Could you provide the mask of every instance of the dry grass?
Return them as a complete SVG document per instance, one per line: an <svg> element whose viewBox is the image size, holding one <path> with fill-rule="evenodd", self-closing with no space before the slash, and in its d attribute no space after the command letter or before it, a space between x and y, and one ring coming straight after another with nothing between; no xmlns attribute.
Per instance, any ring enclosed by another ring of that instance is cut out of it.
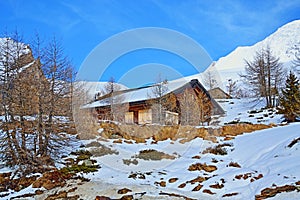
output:
<svg viewBox="0 0 300 200"><path fill-rule="evenodd" d="M204 193L211 194L209 195L217 194L208 189L204 189L203 192Z"/></svg>
<svg viewBox="0 0 300 200"><path fill-rule="evenodd" d="M230 197L238 195L240 193L235 192L233 193L228 193L223 195L222 197Z"/></svg>
<svg viewBox="0 0 300 200"><path fill-rule="evenodd" d="M215 183L217 184L213 184L208 187L210 187L216 189L222 189L224 186L224 184Z"/></svg>
<svg viewBox="0 0 300 200"><path fill-rule="evenodd" d="M194 188L193 187L192 191L198 191L204 186L200 184L199 184Z"/></svg>
<svg viewBox="0 0 300 200"><path fill-rule="evenodd" d="M111 149L110 148L105 146L101 144L100 145L100 146L90 148L89 150L92 155L96 157L100 157L102 156L114 154L118 155L119 153L118 151Z"/></svg>
<svg viewBox="0 0 300 200"><path fill-rule="evenodd" d="M134 157L145 160L154 160L171 159L175 159L175 156L174 156L167 154L164 153L153 149L146 149L148 150L143 150L139 152L139 154Z"/></svg>
<svg viewBox="0 0 300 200"><path fill-rule="evenodd" d="M239 124L223 126L222 129L222 131L220 131L220 136L226 137L231 136L236 136L245 133L253 132L253 131L265 129L270 128L271 128L275 125L256 124L251 124L241 123Z"/></svg>
<svg viewBox="0 0 300 200"><path fill-rule="evenodd" d="M241 166L236 162L230 162L228 166L231 167L241 168Z"/></svg>
<svg viewBox="0 0 300 200"><path fill-rule="evenodd" d="M202 164L201 163L197 163L195 164L191 164L193 165L189 166L188 170L191 171L198 171L203 170L210 173L211 172L215 171L216 169L217 171L217 167L213 165L207 165L206 163Z"/></svg>
<svg viewBox="0 0 300 200"><path fill-rule="evenodd" d="M276 196L278 193L287 192L298 191L300 190L296 187L298 186L290 185L286 185L282 186L278 186L274 188L266 188L262 190L260 195L256 195L255 198L257 200L265 199Z"/></svg>
<svg viewBox="0 0 300 200"><path fill-rule="evenodd" d="M186 182L187 183L195 184L196 183L201 183L209 179L211 177L205 177L199 176L196 178Z"/></svg>
<svg viewBox="0 0 300 200"><path fill-rule="evenodd" d="M113 123L104 122L98 127L103 129L101 136L106 139L119 139L132 140L138 143L144 143L148 138L153 138L155 142L161 141L169 139L174 140L172 141L178 140L182 143L188 142L196 138L202 138L216 143L219 136L229 139L232 139L236 136L245 133L254 131L273 127L275 125L253 124L240 124L228 125L218 128L202 128L191 126L178 126L180 125L172 126L148 125L139 126L141 125L120 125Z"/></svg>
<svg viewBox="0 0 300 200"><path fill-rule="evenodd" d="M228 146L231 147L232 145L233 144L225 143L224 144L220 144L216 146L212 147L209 147L202 152L204 154L209 153L217 155L227 155L227 151L224 147Z"/></svg>

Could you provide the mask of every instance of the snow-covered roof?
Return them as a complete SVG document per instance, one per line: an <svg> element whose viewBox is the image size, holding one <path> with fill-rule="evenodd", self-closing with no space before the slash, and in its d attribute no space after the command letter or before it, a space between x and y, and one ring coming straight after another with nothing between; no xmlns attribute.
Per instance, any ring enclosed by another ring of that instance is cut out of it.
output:
<svg viewBox="0 0 300 200"><path fill-rule="evenodd" d="M150 99L157 98L154 91L158 84L154 84L154 85L137 88L133 89L123 90L123 92L118 92L117 94L113 95L113 98L119 100L118 103L121 103L136 102ZM174 91L178 89L186 84L191 80L183 78L171 81L170 81L162 85L165 88L164 95ZM109 98L102 99L83 106L83 108L92 108L105 106L110 105L110 101L112 97L107 97Z"/></svg>

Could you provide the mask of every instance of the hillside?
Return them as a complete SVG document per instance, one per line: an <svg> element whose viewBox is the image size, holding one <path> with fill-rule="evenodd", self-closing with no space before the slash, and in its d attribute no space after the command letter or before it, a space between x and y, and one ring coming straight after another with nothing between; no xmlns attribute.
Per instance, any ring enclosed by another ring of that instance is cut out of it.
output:
<svg viewBox="0 0 300 200"><path fill-rule="evenodd" d="M130 139L122 137L120 130L117 135L112 131L119 125L105 124L99 130L99 136L94 139L86 140L75 139L70 148L65 149L65 153L76 152L81 152L82 154L72 154L68 156L64 155L55 165L60 168L72 168L69 163L77 163L80 167L84 162L88 166L100 166L91 173L77 172L77 177L48 185L46 180L42 188L38 188L41 179L38 179L25 189L18 192L9 191L0 193L4 199L20 196L16 199L44 199L52 195L53 198L63 194L65 198L76 199L100 199L106 197L117 199L125 196L129 199L218 199L259 199L263 197L271 197L275 195L276 199L300 199L299 192L300 176L299 169L299 134L300 124L298 123L288 125L280 124L280 116L273 111L261 109L261 105L251 104L249 99L233 100L221 100L220 103L227 112L227 116L221 119L224 128L215 127L216 132L211 129L208 137L194 137L195 130L200 130L204 127L181 127L181 132L177 133L175 138L169 139L160 139L156 136L145 140ZM249 132L252 126L250 122L263 124L253 126L263 130L242 134L237 132L242 130ZM156 127L150 126L127 127L130 129L145 130ZM86 156L97 163L91 164L85 160ZM279 126L271 128L263 123L267 124L272 123ZM226 130L229 137L216 130ZM2 168L0 172L9 172L9 168ZM231 125L224 125L232 122L236 122ZM28 193L27 198L21 196ZM136 134L143 135L144 133L137 132ZM91 152L91 154L83 154L84 152ZM112 134L109 138L107 134Z"/></svg>
<svg viewBox="0 0 300 200"><path fill-rule="evenodd" d="M251 46L242 46L238 47L233 51L226 56L221 58L214 63L207 71L213 67L219 72L222 84L224 89L228 79L238 80L240 79L238 74L244 71L245 64L245 60L252 60L255 53L268 45L270 46L270 48L275 56L280 58L280 62L281 62L287 67L291 67L291 62L294 58L294 54L299 50L300 44L300 20L296 20L281 27L276 31L272 34L261 41Z"/></svg>

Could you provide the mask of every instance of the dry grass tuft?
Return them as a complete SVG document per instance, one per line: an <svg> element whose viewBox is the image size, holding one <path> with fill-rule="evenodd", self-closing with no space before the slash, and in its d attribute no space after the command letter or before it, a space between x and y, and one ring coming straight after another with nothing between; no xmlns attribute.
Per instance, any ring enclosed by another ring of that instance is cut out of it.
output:
<svg viewBox="0 0 300 200"><path fill-rule="evenodd" d="M204 154L209 153L217 155L227 155L227 151L224 147L228 146L229 147L233 146L231 145L233 144L225 143L224 144L220 144L214 147L209 147L202 152Z"/></svg>
<svg viewBox="0 0 300 200"><path fill-rule="evenodd" d="M228 166L231 167L241 168L241 166L236 162L230 162Z"/></svg>
<svg viewBox="0 0 300 200"><path fill-rule="evenodd" d="M175 159L176 157L159 151L152 149L146 149L148 150L143 150L139 152L139 154L135 156L135 158L139 158L145 160L154 160L171 159Z"/></svg>
<svg viewBox="0 0 300 200"><path fill-rule="evenodd" d="M203 186L204 185L198 184L195 188L194 187L192 191L199 191Z"/></svg>
<svg viewBox="0 0 300 200"><path fill-rule="evenodd" d="M222 189L224 186L224 184L221 184L218 183L208 186L215 189Z"/></svg>
<svg viewBox="0 0 300 200"><path fill-rule="evenodd" d="M203 177L199 176L196 178L186 182L187 183L195 184L196 183L201 183L209 179L211 177Z"/></svg>
<svg viewBox="0 0 300 200"><path fill-rule="evenodd" d="M208 189L204 189L203 192L204 193L211 194L209 195L217 194L213 192Z"/></svg>
<svg viewBox="0 0 300 200"><path fill-rule="evenodd" d="M217 168L217 167L213 165L207 165L206 163L202 164L201 163L197 163L195 164L191 164L193 165L189 166L188 170L191 171L198 171L203 170L207 172L212 172L218 169Z"/></svg>

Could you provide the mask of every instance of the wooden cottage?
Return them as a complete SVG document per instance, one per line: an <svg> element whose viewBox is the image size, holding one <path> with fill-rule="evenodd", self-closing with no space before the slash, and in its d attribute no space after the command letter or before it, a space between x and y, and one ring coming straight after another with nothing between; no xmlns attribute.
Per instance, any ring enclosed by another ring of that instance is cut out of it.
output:
<svg viewBox="0 0 300 200"><path fill-rule="evenodd" d="M173 81L137 88L119 91L104 95L93 102L84 106L84 108L96 109L99 120L112 120L130 124L163 124L172 125L176 124L191 125L198 125L205 122L209 122L212 115L219 115L224 114L224 110L220 106L210 95L207 91L197 79L189 81L179 79Z"/></svg>

